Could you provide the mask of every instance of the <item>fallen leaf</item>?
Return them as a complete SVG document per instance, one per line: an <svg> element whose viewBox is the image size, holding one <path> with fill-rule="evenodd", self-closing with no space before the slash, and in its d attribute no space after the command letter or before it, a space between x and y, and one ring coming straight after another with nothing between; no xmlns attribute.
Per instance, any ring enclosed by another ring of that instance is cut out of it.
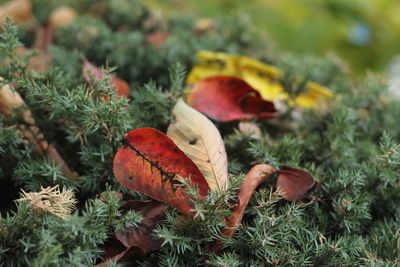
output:
<svg viewBox="0 0 400 267"><path fill-rule="evenodd" d="M313 177L309 172L305 170L288 167L282 167L280 171L279 170L279 175L277 181L277 191L281 193L284 199L290 201L299 201L304 199L307 192L313 188L315 184L315 181Z"/></svg>
<svg viewBox="0 0 400 267"><path fill-rule="evenodd" d="M218 130L212 122L205 116L189 106L180 98L172 111L176 117L176 121L169 126L167 134L175 143L199 168L201 172L204 176L211 190L226 190L229 184L228 175L228 161L227 156L222 138Z"/></svg>
<svg viewBox="0 0 400 267"><path fill-rule="evenodd" d="M116 238L127 248L134 246L138 247L146 254L150 252L154 251L160 248L162 241L154 239L152 235L154 227L162 220L166 218L165 212L166 208L165 204L153 200L145 202L141 201L133 201L133 200L126 203L122 209L126 211L133 210L142 214L143 218L141 224L137 227L132 226L127 229L127 231L117 231L115 234Z"/></svg>
<svg viewBox="0 0 400 267"><path fill-rule="evenodd" d="M266 100L272 101L279 100L283 100L289 98L283 87L279 79L283 76L282 71L277 68L273 66L269 65L248 57L242 56L237 56L237 72L241 78L245 80L251 86L260 93L262 98Z"/></svg>
<svg viewBox="0 0 400 267"><path fill-rule="evenodd" d="M103 261L93 266L98 267L107 267L112 262L117 262L119 266L135 266L133 263L137 260L144 258L145 255L143 253L138 247L132 247L126 248L118 239L113 236L105 241L106 242L102 245L102 249L105 253L102 255Z"/></svg>
<svg viewBox="0 0 400 267"><path fill-rule="evenodd" d="M182 179L188 179L195 186L199 189L199 194L200 198L204 198L207 194L209 190L206 180L198 168L169 137L155 129L151 128L141 128L132 131L125 135L124 146L118 150L114 158L114 162L113 167L115 176L122 185L132 190L140 192L152 198L173 206L186 214L191 214L190 210L194 205L185 192L185 187Z"/></svg>
<svg viewBox="0 0 400 267"><path fill-rule="evenodd" d="M275 117L278 115L272 102L266 101L261 98L260 94L244 81L236 77L219 75L221 76L212 76L199 81L195 85L188 98L188 103L196 109L206 114L213 119L224 122L234 120L256 118L268 118Z"/></svg>
<svg viewBox="0 0 400 267"><path fill-rule="evenodd" d="M335 96L329 89L311 81L308 81L306 86L307 89L297 97L294 99L292 104L295 106L298 106L306 108L315 108L320 101L326 101L335 97Z"/></svg>
<svg viewBox="0 0 400 267"><path fill-rule="evenodd" d="M83 65L83 74L86 81L89 85L89 86L93 87L93 83L92 78L96 81L101 81L103 78L104 74L103 70L102 70L91 63L83 56L82 55ZM120 96L129 97L129 85L123 80L118 78L113 75L111 75L111 79L110 83L111 85L116 87L117 91L117 94ZM108 99L108 96L103 96L104 99Z"/></svg>
<svg viewBox="0 0 400 267"><path fill-rule="evenodd" d="M104 251L103 257L103 261L95 266L99 267L108 265L106 264L112 260L124 266L124 262L132 262L137 259L142 258L147 254L153 251L157 250L161 247L162 241L156 239L152 236L154 228L161 220L165 219L166 215L165 213L166 207L164 204L154 200L144 201L131 200L125 203L122 208L123 214L131 210L139 213L143 216L143 220L138 227L130 227L125 231L117 231L114 236L107 240L102 247Z"/></svg>
<svg viewBox="0 0 400 267"><path fill-rule="evenodd" d="M284 89L281 80L283 76L283 72L276 67L245 56L233 55L225 53L208 51L198 51L197 56L199 61L192 69L188 75L187 84L194 84L201 80L211 76L220 75L228 75L240 78L247 82L253 88L260 93L262 98L269 101L282 100L287 100L291 97ZM335 95L327 88L320 85L314 82L310 81L306 83L306 90L291 101L290 102L291 105L305 108L312 108L316 107L319 101L332 99ZM296 81L300 81L302 77L298 77Z"/></svg>
<svg viewBox="0 0 400 267"><path fill-rule="evenodd" d="M201 80L211 76L220 75L237 76L237 63L236 56L230 55L225 53L221 53L208 51L198 51L196 55L198 59L198 63L194 66L188 75L187 80L187 84L191 85Z"/></svg>
<svg viewBox="0 0 400 267"><path fill-rule="evenodd" d="M232 208L232 215L226 219L226 228L222 229L222 234L228 237L232 237L236 229L240 224L243 218L245 211L250 200L254 192L258 186L266 181L271 178L276 171L272 166L265 164L258 164L251 169L246 175L244 179L240 189L237 197L237 201L236 205ZM222 240L216 240L211 247L211 251L214 253L218 253L220 249L222 244Z"/></svg>
<svg viewBox="0 0 400 267"><path fill-rule="evenodd" d="M272 166L265 164L258 164L251 169L246 175L243 181L242 185L240 189L237 197L238 201L237 205L233 208L231 216L226 220L227 228L223 229L223 234L230 237L232 236L235 230L240 224L242 220L244 213L251 198L254 192L258 186L268 180L276 171Z"/></svg>

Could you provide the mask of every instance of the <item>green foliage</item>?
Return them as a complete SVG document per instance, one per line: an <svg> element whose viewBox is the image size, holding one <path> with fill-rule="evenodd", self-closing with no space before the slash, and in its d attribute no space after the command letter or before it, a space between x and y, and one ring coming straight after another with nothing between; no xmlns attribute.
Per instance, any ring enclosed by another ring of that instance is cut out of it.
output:
<svg viewBox="0 0 400 267"><path fill-rule="evenodd" d="M5 21L5 25L2 27L3 31L0 35L0 61L5 62L7 58L9 59L8 68L1 68L0 73L1 77L3 77L6 81L11 80L14 74L17 73L21 76L26 70L26 65L27 57L18 57L15 52L15 50L23 45L19 40L18 35L18 31L17 26L13 25L13 20L8 16Z"/></svg>
<svg viewBox="0 0 400 267"><path fill-rule="evenodd" d="M155 80L159 86L169 87L169 67L179 62L186 67L191 67L195 60L195 52L202 49L235 53L245 50L251 51L253 55L260 57L268 52L264 44L252 29L249 23L240 19L236 21L231 27L218 26L215 33L194 34L195 26L195 21L193 17L185 16L179 16L167 21L161 21L152 14L148 14L138 1L111 1L111 7L113 2L125 2L124 4L109 10L110 13L105 13L106 18L117 17L114 13L125 12L124 6L130 2L135 8L126 9L136 11L141 10L147 15L130 16L129 22L121 18L118 26L123 30L113 31L114 25L107 24L107 20L102 20L88 16L83 16L79 18L72 24L56 33L54 45L70 50L76 50L83 54L92 62L100 66L107 64L114 66L118 66L117 75L135 86ZM163 46L159 48L149 43L146 39L147 34L159 31L165 31L167 27L170 36ZM219 25L229 25L233 19L224 18ZM134 27L129 25L141 25ZM146 25L153 25L152 27Z"/></svg>
<svg viewBox="0 0 400 267"><path fill-rule="evenodd" d="M17 129L22 118L0 117L0 193L13 192L1 204L0 235L0 261L3 266L86 266L100 262L101 246L114 231L140 225L143 216L132 211L122 215L121 206L125 201L116 198L114 191L123 192L125 199L145 199L144 195L122 188L113 177L112 162L124 134L139 127L154 127L164 132L173 118L171 111L178 98L184 96L184 77L195 61L195 52L202 49L243 54L276 64L286 71L282 82L296 95L298 88L289 88L297 77L318 82L336 92L339 96L322 111L289 109L279 119L255 122L263 132L260 139L241 133L236 122L217 124L223 136L228 154L232 185L227 192L210 193L205 201L195 200L195 220L184 218L173 208L169 206L166 220L157 226L154 235L164 243L161 249L136 262L142 266L192 266L206 264L213 266L394 266L399 263L400 187L400 126L398 122L400 103L386 92L386 85L373 75L357 83L350 82L336 58L319 59L289 55L272 57L264 42L245 20L226 17L216 21L216 29L199 35L194 33L195 18L180 16L165 19L157 18L141 1L111 1L73 1L73 5L82 15L72 24L59 30L49 51L53 56L53 66L39 75L27 67L28 57L17 56L15 49L20 46L17 28L8 21L1 36L0 55L5 63L0 65L0 75L17 88L48 142L56 147L69 167L79 174L79 180L70 180L48 159L36 154ZM275 196L273 183L263 184L252 198L242 224L231 239L220 234L244 175L256 163L267 163L277 167L285 165L307 169L319 180L308 201L289 203ZM26 204L13 202L21 188L28 191L36 191L42 186L52 186L57 184L73 189L79 198L78 210L65 221L50 214L38 213ZM83 80L81 54L98 66L116 71L91 87ZM130 98L118 97L110 81L111 75L116 75L129 82ZM168 31L170 36L160 48L149 44L145 36L159 30ZM217 240L223 240L224 247L219 255L211 253L209 247ZM104 203L95 197L103 191ZM127 15L132 8L136 16ZM43 9L43 22L47 15ZM195 189L190 192L197 198Z"/></svg>
<svg viewBox="0 0 400 267"><path fill-rule="evenodd" d="M98 199L88 200L80 212L76 212L67 219L66 221L52 215L35 211L27 203L18 203L17 210L0 219L0 261L2 266L78 266L85 266L94 264L101 252L100 246L110 233L111 226L119 225L120 229L141 222L141 216L137 215L132 212L122 217L119 211L122 202L116 198L115 193L109 190L104 193L105 203Z"/></svg>
<svg viewBox="0 0 400 267"><path fill-rule="evenodd" d="M23 189L27 191L39 191L40 187L44 185L44 187L53 185L58 184L70 187L74 186L73 182L69 179L62 176L61 172L59 167L55 167L53 162L49 160L44 158L38 159L33 159L29 161L20 161L14 170L15 179L16 185L22 185Z"/></svg>

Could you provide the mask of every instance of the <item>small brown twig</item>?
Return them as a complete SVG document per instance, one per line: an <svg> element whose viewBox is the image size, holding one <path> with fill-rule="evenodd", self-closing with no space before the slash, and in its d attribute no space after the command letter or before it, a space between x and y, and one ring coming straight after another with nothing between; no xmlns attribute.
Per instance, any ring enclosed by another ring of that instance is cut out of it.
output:
<svg viewBox="0 0 400 267"><path fill-rule="evenodd" d="M53 145L49 145L40 130L36 125L35 121L32 116L30 110L26 109L21 109L26 106L24 101L19 93L11 89L10 85L6 84L1 87L0 92L0 111L3 115L7 117L12 115L16 112L20 112L23 119L24 123L17 126L22 135L34 148L35 152L41 155L46 156L54 161L55 166L60 166L61 173L66 177L75 180L77 179L77 174L70 169L56 149ZM0 77L0 83L4 79Z"/></svg>

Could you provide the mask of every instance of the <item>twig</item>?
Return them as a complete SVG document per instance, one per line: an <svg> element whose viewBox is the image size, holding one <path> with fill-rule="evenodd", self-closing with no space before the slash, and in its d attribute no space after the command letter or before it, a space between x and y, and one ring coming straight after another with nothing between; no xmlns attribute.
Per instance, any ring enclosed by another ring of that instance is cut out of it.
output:
<svg viewBox="0 0 400 267"><path fill-rule="evenodd" d="M26 106L24 101L18 92L12 90L8 84L5 84L0 90L0 111L3 115L7 117L15 114L16 110L21 113L24 123L19 125L18 128L21 133L26 140L34 147L36 153L40 155L46 156L54 161L55 166L60 166L61 172L64 176L73 180L78 180L78 175L74 172L70 170L70 169L53 145L49 145L43 134L41 133L39 128L36 125L31 113L29 109L22 109ZM0 77L0 83L4 79Z"/></svg>

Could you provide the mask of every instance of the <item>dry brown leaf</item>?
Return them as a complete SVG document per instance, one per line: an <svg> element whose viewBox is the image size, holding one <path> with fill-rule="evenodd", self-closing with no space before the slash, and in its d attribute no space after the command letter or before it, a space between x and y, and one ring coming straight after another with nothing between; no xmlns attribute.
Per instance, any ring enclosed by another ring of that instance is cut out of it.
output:
<svg viewBox="0 0 400 267"><path fill-rule="evenodd" d="M93 266L98 267L107 267L112 262L117 262L119 267L120 266L126 267L131 266L136 266L135 264L136 260L144 258L143 252L137 247L131 247L127 248L118 240L114 237L107 239L101 248L106 252L102 255L103 257L103 261Z"/></svg>
<svg viewBox="0 0 400 267"><path fill-rule="evenodd" d="M233 208L233 212L231 216L227 220L227 228L224 229L223 232L226 236L232 236L235 230L240 224L247 206L254 192L258 186L270 178L276 171L272 166L265 164L258 164L251 169L246 175L243 181L242 185L238 194L238 204Z"/></svg>
<svg viewBox="0 0 400 267"><path fill-rule="evenodd" d="M154 239L152 235L154 229L157 224L166 217L165 211L167 207L163 204L153 200L144 202L131 200L127 202L122 209L126 212L130 210L133 210L142 214L143 218L141 224L137 227L130 227L125 231L117 231L114 237L107 240L103 246L104 253L102 262L94 266L99 267L106 266L112 260L123 266L133 266L128 263L133 263L136 259L141 258L153 251L158 250L161 246L162 241Z"/></svg>
<svg viewBox="0 0 400 267"><path fill-rule="evenodd" d="M313 188L315 184L315 180L313 176L309 172L305 170L294 168L283 166L279 172L279 176L277 180L277 191L285 200L290 201L299 201L303 200L306 196L308 191L309 191Z"/></svg>
<svg viewBox="0 0 400 267"><path fill-rule="evenodd" d="M161 240L155 240L152 235L153 231L155 227L160 221L165 219L166 215L165 213L166 207L164 204L153 200L145 202L141 201L136 201L132 200L127 202L124 206L123 209L127 211L133 210L142 214L143 218L141 224L137 227L129 227L127 230L129 231L117 231L115 234L116 238L127 248L134 246L138 247L146 254L152 251L159 249L161 245Z"/></svg>
<svg viewBox="0 0 400 267"><path fill-rule="evenodd" d="M169 126L167 134L176 144L199 168L206 179L211 190L226 190L229 184L228 175L228 162L224 144L220 134L218 130L210 120L202 114L189 106L181 99L180 99L174 108L173 113L176 117L176 121Z"/></svg>
<svg viewBox="0 0 400 267"><path fill-rule="evenodd" d="M233 207L232 211L232 215L226 219L226 223L227 227L222 230L222 234L228 237L233 237L234 232L241 222L248 204L254 192L258 186L268 180L276 171L272 166L265 164L258 164L251 169L246 175L244 179L241 187L238 194L238 203ZM222 245L222 241L218 239L213 245L210 250L215 253L218 253Z"/></svg>

